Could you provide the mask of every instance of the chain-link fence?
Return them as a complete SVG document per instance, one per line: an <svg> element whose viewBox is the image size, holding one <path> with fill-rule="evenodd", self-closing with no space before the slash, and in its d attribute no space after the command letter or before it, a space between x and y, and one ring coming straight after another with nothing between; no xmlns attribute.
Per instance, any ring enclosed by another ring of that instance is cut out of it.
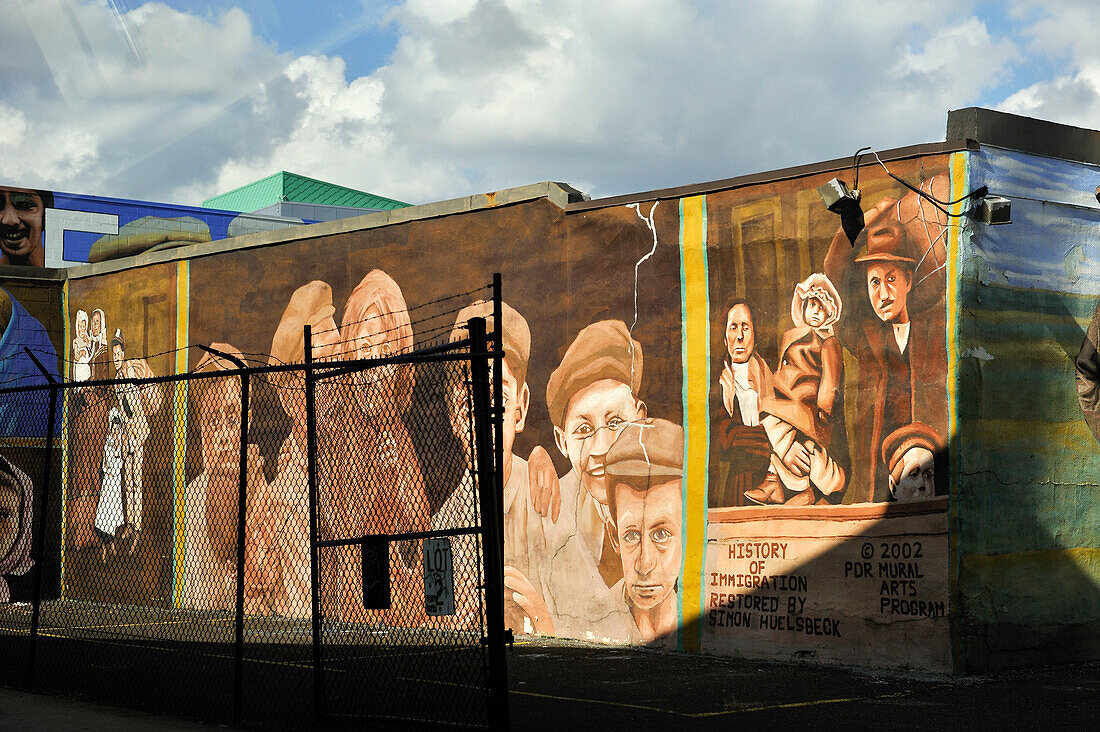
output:
<svg viewBox="0 0 1100 732"><path fill-rule="evenodd" d="M307 324L299 335L304 364L245 355L225 343L198 347L202 355L190 373L154 378L143 363L106 348L84 381L0 390L0 414L35 415L29 437L0 444L0 562L13 601L0 605L0 683L52 691L214 722L294 727L322 719L367 718L479 727L506 727L499 453L490 373L502 350L489 351L484 318L456 324L458 309L437 308L414 321L409 311L367 314L361 327L314 333ZM434 320L445 325L426 325L415 349L410 325ZM499 279L487 307L499 313Z"/></svg>

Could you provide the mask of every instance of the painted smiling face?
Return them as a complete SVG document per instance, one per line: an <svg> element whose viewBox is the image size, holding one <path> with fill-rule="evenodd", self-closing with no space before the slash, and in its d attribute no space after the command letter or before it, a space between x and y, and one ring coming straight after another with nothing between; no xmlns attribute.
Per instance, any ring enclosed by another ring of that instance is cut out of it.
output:
<svg viewBox="0 0 1100 732"><path fill-rule="evenodd" d="M737 304L730 309L727 315L725 337L728 352L732 362L738 364L746 363L753 354L755 346L755 336L752 315L747 305L743 304Z"/></svg>
<svg viewBox="0 0 1100 732"><path fill-rule="evenodd" d="M592 497L602 504L608 504L605 468L605 459L608 450L627 423L646 418L645 404L636 398L627 384L614 379L603 379L594 382L574 394L567 405L562 428L555 427L555 438L560 451L567 457L580 478L582 484Z"/></svg>
<svg viewBox="0 0 1100 732"><path fill-rule="evenodd" d="M6 256L24 258L42 246L42 235L44 224L45 205L38 193L28 190L0 190L0 249Z"/></svg>

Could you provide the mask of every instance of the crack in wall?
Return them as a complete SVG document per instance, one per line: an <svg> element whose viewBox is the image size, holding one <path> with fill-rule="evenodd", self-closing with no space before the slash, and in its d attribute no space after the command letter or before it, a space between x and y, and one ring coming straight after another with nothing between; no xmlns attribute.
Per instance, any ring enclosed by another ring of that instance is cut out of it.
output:
<svg viewBox="0 0 1100 732"><path fill-rule="evenodd" d="M652 248L636 262L634 269L634 293L633 297L634 309L634 318L629 330L631 354L631 376L632 382L634 377L634 358L633 331L638 321L638 291L640 266L655 254L658 244L658 237L654 221L654 214L659 201L655 201L649 212L648 216L642 214L639 203L628 204L627 208L633 209L641 220L645 223L652 236Z"/></svg>

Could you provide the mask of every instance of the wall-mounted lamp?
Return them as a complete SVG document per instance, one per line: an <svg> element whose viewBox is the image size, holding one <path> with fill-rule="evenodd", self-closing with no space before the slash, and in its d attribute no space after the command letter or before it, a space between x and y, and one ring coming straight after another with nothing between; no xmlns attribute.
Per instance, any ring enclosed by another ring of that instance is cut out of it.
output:
<svg viewBox="0 0 1100 732"><path fill-rule="evenodd" d="M860 206L861 194L858 189L849 189L845 182L837 178L834 178L817 189L828 210L839 215L841 219L841 226L850 242L854 247L855 239L864 227L864 219L863 212Z"/></svg>
<svg viewBox="0 0 1100 732"><path fill-rule="evenodd" d="M1011 224L1011 201L1005 197L987 195L980 199L974 211L975 218L988 225Z"/></svg>
<svg viewBox="0 0 1100 732"><path fill-rule="evenodd" d="M837 178L833 178L827 183L819 187L818 192L829 211L839 214L858 206L861 200L861 194L859 190L850 190L845 182Z"/></svg>

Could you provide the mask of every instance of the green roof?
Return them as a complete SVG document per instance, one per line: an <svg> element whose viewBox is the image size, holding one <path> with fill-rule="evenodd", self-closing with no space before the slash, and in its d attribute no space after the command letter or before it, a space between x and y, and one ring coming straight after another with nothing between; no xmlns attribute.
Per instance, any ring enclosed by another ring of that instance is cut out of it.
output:
<svg viewBox="0 0 1100 732"><path fill-rule="evenodd" d="M407 203L338 185L321 181L290 172L282 171L262 179L203 201L202 207L244 212L252 212L284 201L288 202L389 210L407 207Z"/></svg>

